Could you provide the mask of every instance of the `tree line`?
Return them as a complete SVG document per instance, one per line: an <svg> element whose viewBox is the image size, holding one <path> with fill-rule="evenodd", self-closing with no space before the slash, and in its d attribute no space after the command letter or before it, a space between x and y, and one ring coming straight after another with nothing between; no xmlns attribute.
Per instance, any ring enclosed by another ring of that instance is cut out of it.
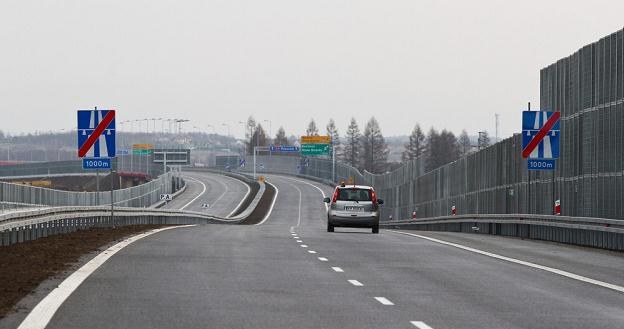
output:
<svg viewBox="0 0 624 329"><path fill-rule="evenodd" d="M345 134L342 138L334 120L330 119L325 128L325 134L331 136L333 147L337 161L344 163L356 168L374 173L383 173L390 169L392 164L388 162L389 149L376 118L372 116L367 122L362 132L355 118L351 118ZM480 148L491 145L487 132L480 132L477 146L473 144L465 129L457 138L452 132L445 129L438 131L432 127L426 135L418 124L416 124L409 136L408 142L404 144L404 148L401 159L403 163L419 158L423 161L426 171L432 170L451 162ZM272 141L271 141L262 125L249 116L246 127L246 147L248 155L253 155L253 146L266 146L270 144L287 146L298 142L295 136L287 137L284 127L280 127ZM316 123L313 118L309 123L305 132L305 136L316 136L320 134Z"/></svg>

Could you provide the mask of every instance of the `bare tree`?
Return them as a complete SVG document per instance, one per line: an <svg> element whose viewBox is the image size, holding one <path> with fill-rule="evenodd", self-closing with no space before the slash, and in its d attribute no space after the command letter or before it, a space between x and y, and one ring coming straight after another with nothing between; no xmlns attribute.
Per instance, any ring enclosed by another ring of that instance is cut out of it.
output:
<svg viewBox="0 0 624 329"><path fill-rule="evenodd" d="M378 121L373 116L368 122L364 130L362 138L362 167L366 170L372 173L379 173L384 172L387 166L387 162L389 151L388 146L385 142L385 140L379 127Z"/></svg>
<svg viewBox="0 0 624 329"><path fill-rule="evenodd" d="M491 141L489 135L487 131L481 131L483 132L479 132L478 145L479 150L487 147L491 145Z"/></svg>
<svg viewBox="0 0 624 329"><path fill-rule="evenodd" d="M339 133L337 128L333 119L330 119L330 120L326 127L327 135L331 137L331 141L333 149L337 153L333 156L336 156L336 158L340 158L341 156L341 145Z"/></svg>
<svg viewBox="0 0 624 329"><path fill-rule="evenodd" d="M353 167L358 167L361 150L361 134L357 123L355 119L356 118L352 118L348 127L345 138L345 144L343 158L346 163Z"/></svg>
<svg viewBox="0 0 624 329"><path fill-rule="evenodd" d="M274 144L284 146L290 145L284 129L283 127L280 127L277 132L276 136L275 137Z"/></svg>
<svg viewBox="0 0 624 329"><path fill-rule="evenodd" d="M263 128L261 124L258 123L255 128L253 133L251 136L250 143L247 145L248 155L253 155L254 151L254 147L259 146L267 146L267 138L266 133Z"/></svg>
<svg viewBox="0 0 624 329"><path fill-rule="evenodd" d="M318 136L318 129L314 120L315 119L311 119L310 124L309 122L308 127L306 130L306 135L309 136Z"/></svg>
<svg viewBox="0 0 624 329"><path fill-rule="evenodd" d="M420 125L416 124L409 138L409 142L403 146L406 148L402 154L402 161L407 162L421 156L425 153L425 142L426 138L422 131Z"/></svg>
<svg viewBox="0 0 624 329"><path fill-rule="evenodd" d="M460 135L458 140L458 144L460 156L464 156L470 153L472 149L472 143L465 129L464 129Z"/></svg>

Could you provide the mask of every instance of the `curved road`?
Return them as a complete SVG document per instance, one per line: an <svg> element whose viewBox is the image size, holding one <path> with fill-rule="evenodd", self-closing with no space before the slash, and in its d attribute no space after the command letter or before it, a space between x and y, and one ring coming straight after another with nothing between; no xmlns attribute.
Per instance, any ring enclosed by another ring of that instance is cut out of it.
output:
<svg viewBox="0 0 624 329"><path fill-rule="evenodd" d="M320 191L330 194L331 188L313 182L282 176L269 176L268 180L279 189L272 215L260 226L208 225L168 230L138 241L122 250L110 259L78 288L59 309L47 328L386 328L624 328L624 293L529 266L534 263L577 274L619 286L624 285L624 259L622 254L523 240L480 235L419 232L420 237L384 230L378 235L370 234L370 230L337 228L336 233L325 232L325 209ZM196 211L202 200L216 200L223 192L218 183L234 190L237 183L214 175L194 173L196 179L210 183L211 190L187 207ZM527 262L516 263L429 240L425 237L432 237ZM215 205L214 213L225 214L242 198L242 191L221 198L224 207ZM184 198L196 195L200 185L190 187Z"/></svg>
<svg viewBox="0 0 624 329"><path fill-rule="evenodd" d="M234 211L247 193L249 193L249 189L247 185L239 180L226 176L213 173L203 172L189 172L182 174L187 184L187 190L166 205L161 208L166 209L179 209L202 212L221 217L225 217Z"/></svg>

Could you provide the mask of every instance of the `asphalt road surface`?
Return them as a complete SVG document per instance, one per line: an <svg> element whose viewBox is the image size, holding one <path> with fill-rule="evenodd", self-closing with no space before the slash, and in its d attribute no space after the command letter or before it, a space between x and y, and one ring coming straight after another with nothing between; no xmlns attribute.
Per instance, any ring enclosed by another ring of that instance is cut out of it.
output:
<svg viewBox="0 0 624 329"><path fill-rule="evenodd" d="M161 208L166 209L180 209L200 212L221 217L225 217L234 211L245 196L249 191L248 186L239 180L227 176L206 172L189 172L183 174L187 185L187 190L166 205Z"/></svg>
<svg viewBox="0 0 624 329"><path fill-rule="evenodd" d="M620 254L540 242L489 236L409 231L423 236L432 237L527 262L516 263L418 237L385 230L377 235L370 234L370 230L337 228L335 233L327 233L321 190L329 195L331 188L313 182L281 176L269 176L268 180L278 188L277 201L270 217L259 226L207 225L168 230L140 240L120 251L95 272L64 302L47 328L407 328L624 328L624 293L575 278L571 278L528 265L534 263L619 286L624 285L624 256ZM246 188L231 178L205 173L192 173L193 177L207 186L207 192L188 205L186 209L201 211L204 200L214 205L214 214L223 215L231 211L245 194ZM183 207L204 189L202 184L194 181L185 194L168 206Z"/></svg>

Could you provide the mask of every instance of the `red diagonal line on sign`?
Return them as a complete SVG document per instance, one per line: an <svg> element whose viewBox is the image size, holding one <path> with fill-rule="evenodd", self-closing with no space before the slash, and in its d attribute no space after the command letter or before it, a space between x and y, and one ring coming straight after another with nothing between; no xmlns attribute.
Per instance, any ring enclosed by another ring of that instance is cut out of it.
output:
<svg viewBox="0 0 624 329"><path fill-rule="evenodd" d="M80 148L78 153L79 157L84 157L88 151L99 137L113 120L115 116L115 111L110 109L106 115L105 115L103 119L98 125L93 132L86 141Z"/></svg>
<svg viewBox="0 0 624 329"><path fill-rule="evenodd" d="M560 112L553 112L553 115L548 119L544 125L538 132L536 135L529 143L522 152L522 157L527 158L547 134L560 118Z"/></svg>

